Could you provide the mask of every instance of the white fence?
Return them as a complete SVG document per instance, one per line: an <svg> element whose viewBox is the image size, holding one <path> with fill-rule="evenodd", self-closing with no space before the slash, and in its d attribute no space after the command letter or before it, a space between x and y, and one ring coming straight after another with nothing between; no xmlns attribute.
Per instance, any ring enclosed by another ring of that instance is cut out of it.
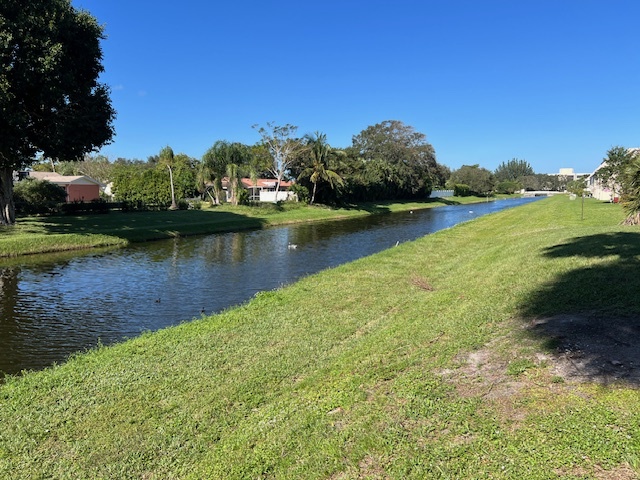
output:
<svg viewBox="0 0 640 480"><path fill-rule="evenodd" d="M278 201L295 200L296 195L292 192L288 191L281 191L277 192L277 199L275 191L260 191L260 202L270 202L275 203Z"/></svg>
<svg viewBox="0 0 640 480"><path fill-rule="evenodd" d="M454 196L454 191L452 190L433 190L430 195L429 198L434 198L438 197L439 198L450 197Z"/></svg>

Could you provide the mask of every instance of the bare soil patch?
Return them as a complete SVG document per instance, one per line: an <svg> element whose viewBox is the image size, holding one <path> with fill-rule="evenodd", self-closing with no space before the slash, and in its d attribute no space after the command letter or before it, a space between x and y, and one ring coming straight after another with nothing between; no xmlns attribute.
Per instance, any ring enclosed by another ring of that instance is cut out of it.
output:
<svg viewBox="0 0 640 480"><path fill-rule="evenodd" d="M536 336L543 338L552 351L550 355L552 373L565 379L580 382L586 381L604 384L623 383L640 387L640 317L616 317L594 314L566 314L531 321L525 328Z"/></svg>

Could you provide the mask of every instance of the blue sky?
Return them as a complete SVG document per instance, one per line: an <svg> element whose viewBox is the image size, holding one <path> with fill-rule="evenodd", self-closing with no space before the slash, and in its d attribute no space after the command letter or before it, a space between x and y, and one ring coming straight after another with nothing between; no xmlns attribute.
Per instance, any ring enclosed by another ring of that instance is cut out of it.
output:
<svg viewBox="0 0 640 480"><path fill-rule="evenodd" d="M224 140L255 144L260 138L251 125L269 122L298 125L298 134L325 132L332 147L345 147L365 127L387 120L399 120L425 134L435 149L438 161L453 169L475 163L492 170L510 158L526 159L538 173L553 173L566 166L581 172L592 172L612 146L640 146L640 33L635 23L640 16L640 2L633 0L325 0L321 2L232 0L228 1L73 0L73 6L90 11L105 28L103 81L111 87L113 104L118 113L115 140L101 151L110 158L147 158L168 144L177 152L200 158L215 141Z"/></svg>

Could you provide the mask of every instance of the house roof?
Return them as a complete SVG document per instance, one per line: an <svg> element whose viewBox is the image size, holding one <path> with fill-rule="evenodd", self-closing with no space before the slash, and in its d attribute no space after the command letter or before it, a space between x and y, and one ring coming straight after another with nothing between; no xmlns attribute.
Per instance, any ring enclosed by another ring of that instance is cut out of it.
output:
<svg viewBox="0 0 640 480"><path fill-rule="evenodd" d="M260 188L276 188L277 179L268 179L260 178L256 180L255 185L253 180L249 178L241 178L241 181L244 188L249 189L254 187L254 185ZM282 180L280 183L280 188L287 188L291 186L294 182ZM228 177L223 177L222 182L223 186L226 187L228 183Z"/></svg>
<svg viewBox="0 0 640 480"><path fill-rule="evenodd" d="M277 179L267 179L261 178L256 180L255 184L250 178L242 178L241 180L245 188L252 188L254 185L261 188L275 188L277 183ZM290 187L293 182L282 180L280 183L280 187Z"/></svg>
<svg viewBox="0 0 640 480"><path fill-rule="evenodd" d="M40 180L45 180L60 185L75 184L88 185L95 184L101 186L100 182L84 175L76 176L65 176L55 172L40 172L30 171L28 176Z"/></svg>

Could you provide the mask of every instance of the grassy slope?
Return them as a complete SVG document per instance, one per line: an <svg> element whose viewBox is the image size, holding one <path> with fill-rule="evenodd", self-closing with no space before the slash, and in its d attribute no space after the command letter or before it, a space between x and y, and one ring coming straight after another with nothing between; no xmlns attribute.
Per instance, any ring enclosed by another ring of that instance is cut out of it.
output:
<svg viewBox="0 0 640 480"><path fill-rule="evenodd" d="M65 365L13 379L0 388L0 478L502 478L592 478L605 473L624 478L640 473L640 395L634 386L562 383L536 355L545 341L524 335L521 323L533 317L585 308L639 314L637 274L624 279L624 296L613 300L590 291L588 284L566 281L576 274L582 281L590 271L592 282L618 262L638 262L638 229L617 226L623 216L618 206L588 201L585 221L580 221L580 203L557 197L479 219L308 278L281 290L262 293L246 306L75 357ZM469 352L490 352L483 361L494 370L469 370ZM575 254L581 239L596 239L590 255Z"/></svg>
<svg viewBox="0 0 640 480"><path fill-rule="evenodd" d="M302 222L338 219L380 213L441 206L446 203L436 200L419 202L374 203L362 204L350 209L332 209L320 206L310 206L298 204L285 204L281 207L267 205L263 207L232 207L227 205L203 210L125 213L115 212L105 215L66 216L52 217L30 217L19 219L16 226L0 228L0 257L110 246L121 246L129 243L170 238L177 236L204 234ZM475 197L449 199L445 202L466 203L482 201Z"/></svg>

